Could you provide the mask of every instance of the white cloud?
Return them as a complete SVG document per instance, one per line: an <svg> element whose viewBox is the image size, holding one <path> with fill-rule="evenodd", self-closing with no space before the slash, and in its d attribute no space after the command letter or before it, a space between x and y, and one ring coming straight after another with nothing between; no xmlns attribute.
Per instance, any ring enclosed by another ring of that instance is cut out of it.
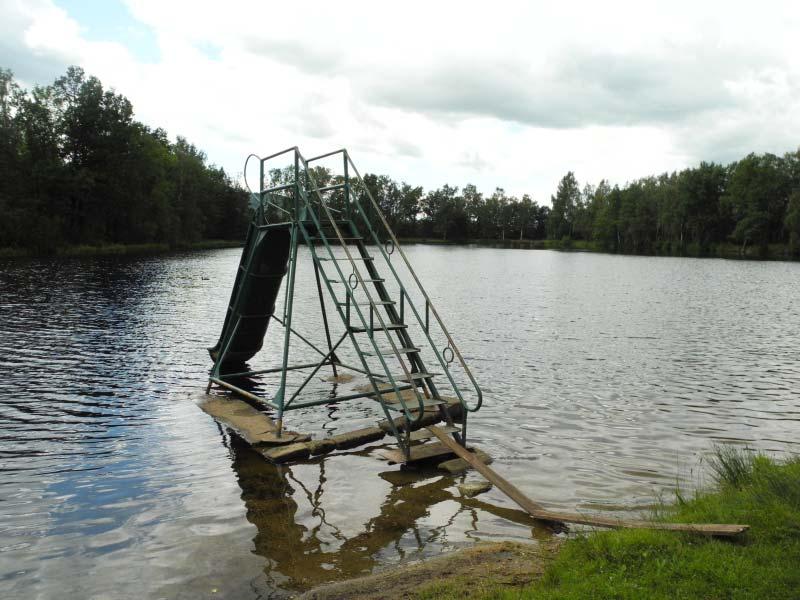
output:
<svg viewBox="0 0 800 600"><path fill-rule="evenodd" d="M18 61L76 62L132 99L140 119L189 138L235 175L249 151L264 153L297 144L310 155L346 145L363 171L381 172L425 187L473 182L486 192L499 185L512 194L532 193L537 201L547 201L559 177L573 169L581 180L595 182L604 177L619 182L708 160L731 160L751 150L784 152L800 145L800 35L800 9L793 3L738 7L728 3L638 2L586 3L462 2L405 2L397 6L363 2L290 4L229 0L226 4L178 1L127 0L132 14L156 33L162 60L152 64L140 63L121 43L86 41L80 26L49 1L6 2L0 4L3 20L22 32L11 51ZM47 69L30 69L33 78Z"/></svg>

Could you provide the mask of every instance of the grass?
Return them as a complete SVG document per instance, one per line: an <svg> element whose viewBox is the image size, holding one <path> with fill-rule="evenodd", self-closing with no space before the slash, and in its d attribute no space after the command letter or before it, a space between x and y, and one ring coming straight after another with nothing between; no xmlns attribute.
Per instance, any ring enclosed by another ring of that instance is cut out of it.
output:
<svg viewBox="0 0 800 600"><path fill-rule="evenodd" d="M532 584L523 587L491 586L470 590L468 580L429 585L419 591L419 598L460 598L466 594L473 598L572 599L586 598L649 599L701 598L706 599L800 599L800 457L780 463L767 457L728 447L718 449L710 464L717 483L715 490L696 494L689 499L677 492L675 505L661 507L656 518L677 522L740 523L751 525L751 529L737 541L711 539L689 534L639 530L620 530L591 533L567 540L552 556L543 576Z"/></svg>

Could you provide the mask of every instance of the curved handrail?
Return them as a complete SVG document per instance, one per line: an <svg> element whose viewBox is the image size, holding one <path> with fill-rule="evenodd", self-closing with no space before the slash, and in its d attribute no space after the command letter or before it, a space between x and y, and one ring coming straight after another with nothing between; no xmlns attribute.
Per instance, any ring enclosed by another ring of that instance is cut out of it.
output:
<svg viewBox="0 0 800 600"><path fill-rule="evenodd" d="M250 153L247 157L244 164L242 176L245 186L252 196L258 196L261 214L264 223L268 223L266 211L264 211L264 203L291 216L291 212L285 209L277 204L266 198L265 194L270 190L263 190L263 165L265 161L285 153L297 149L294 147L269 156L264 159L254 153ZM261 168L259 190L258 195L253 191L247 180L247 170L248 164L251 158L255 158L259 160Z"/></svg>
<svg viewBox="0 0 800 600"><path fill-rule="evenodd" d="M397 397L409 422L415 423L421 420L424 415L425 407L422 397L417 387L413 385L411 373L403 360L391 334L384 321L380 311L374 310L374 314L378 319L380 325L379 329L385 333L393 352L401 366L416 397L419 411L416 416L410 412L392 373L385 360L372 334L368 336L375 352ZM312 184L311 189L315 194L329 221L332 224L340 245L344 251L352 270L365 293L368 301L373 309L376 305L354 260L335 221L330 208L321 196L313 176L308 169L308 163L296 149L296 155L305 168L305 175ZM352 289L345 284L346 295L353 300L353 308L358 315L364 328L368 328L366 319L356 301ZM372 382L377 398L386 412L386 408L381 398L388 390L382 391ZM341 281L345 281L345 277L336 260L333 262ZM317 228L321 231L320 224L313 210L308 210ZM304 189L298 185L300 191L309 208L311 207ZM392 423L391 416L387 413L387 419Z"/></svg>
<svg viewBox="0 0 800 600"><path fill-rule="evenodd" d="M347 150L343 149L338 150L310 158L304 161L307 168L308 163L342 153L345 160L345 166L349 165L355 174L357 180L364 189L374 211L378 216L393 244L398 251L415 282L426 303L426 325L422 320L410 297L403 287L399 277L383 247L382 243L373 230L366 214L357 197L351 198L356 204L362 217L395 278L401 286L401 294L407 298L417 320L424 329L429 342L440 364L444 370L463 407L470 412L474 412L480 409L483 399L482 391L471 372L455 342L446 327L427 293L378 205L365 183ZM428 330L427 319L427 311L432 312L436 321L447 339L449 349L458 360L471 383L477 397L476 405L471 408L464 399L447 366L451 361L445 360L431 338ZM348 175L345 170L345 181L349 188Z"/></svg>
<svg viewBox="0 0 800 600"><path fill-rule="evenodd" d="M426 302L426 307L430 309L446 338L450 347L470 381L475 391L477 398L477 402L474 407L470 407L461 396L458 387L452 379L444 360L427 332L426 334L441 365L447 374L464 407L470 412L475 412L480 409L483 399L482 391L449 332L418 277L390 226L362 178L346 149L343 152L358 181L361 183L374 211L378 216L385 229L404 262ZM373 231L369 228L395 277L400 280L379 240ZM419 322L422 323L421 319L408 294L404 292ZM354 197L354 201L358 203L358 199Z"/></svg>

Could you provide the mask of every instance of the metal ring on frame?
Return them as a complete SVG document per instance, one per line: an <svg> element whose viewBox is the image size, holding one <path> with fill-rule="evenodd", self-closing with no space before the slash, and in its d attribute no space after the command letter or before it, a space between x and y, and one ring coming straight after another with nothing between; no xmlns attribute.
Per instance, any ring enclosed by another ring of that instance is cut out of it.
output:
<svg viewBox="0 0 800 600"><path fill-rule="evenodd" d="M393 239L389 239L384 242L384 244L387 255L392 255L395 249L395 245Z"/></svg>
<svg viewBox="0 0 800 600"><path fill-rule="evenodd" d="M350 286L352 290L354 290L358 287L359 283L358 279L356 276L355 272L352 272L348 278L348 281Z"/></svg>
<svg viewBox="0 0 800 600"><path fill-rule="evenodd" d="M454 356L454 351L449 345L443 349L442 353L442 357L445 361L445 362L449 364L453 362L455 357ZM450 351L449 358L448 357L447 352Z"/></svg>

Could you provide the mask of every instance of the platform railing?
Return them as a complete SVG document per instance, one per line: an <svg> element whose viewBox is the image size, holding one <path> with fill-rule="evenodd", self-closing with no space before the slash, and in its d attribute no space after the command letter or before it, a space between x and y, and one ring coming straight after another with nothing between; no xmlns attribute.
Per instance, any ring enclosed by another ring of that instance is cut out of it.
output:
<svg viewBox="0 0 800 600"><path fill-rule="evenodd" d="M317 230L324 247L334 267L346 293L346 308L348 312L353 309L369 339L369 343L385 374L381 377L388 380L390 388L382 387L375 381L375 375L369 367L360 344L353 333L349 333L350 337L372 386L376 400L380 402L389 422L394 423L383 399L385 395L394 394L408 421L413 423L422 419L425 408L423 396L415 385L410 371L372 295L348 247L331 209L323 199L302 155L297 151L299 161L305 168L304 174L307 179L306 190L299 186L299 198L304 201L303 214L297 216L301 231L315 254L316 252L303 223L309 217ZM366 295L370 311L369 321L361 309L355 294L355 290L347 284L348 277L338 263L332 247L323 231L323 225L331 226L335 234L334 243L344 251L348 264L358 283ZM391 346L392 354L402 368L409 387L399 385L374 335L377 330L383 332ZM419 409L416 414L411 412L401 392L408 389L412 389ZM313 204L320 206L326 218L325 223L319 218L314 210ZM330 294L336 301L337 297L328 277L323 276ZM337 301L337 310L349 328L349 320ZM309 192L313 192L316 202L309 198ZM373 322L376 316L379 323Z"/></svg>
<svg viewBox="0 0 800 600"><path fill-rule="evenodd" d="M408 305L418 323L422 328L431 348L464 409L470 412L476 412L481 407L483 399L482 391L424 287L384 215L364 181L346 149L342 149L305 160L306 165L319 160L340 154L343 158L347 211L358 214L369 232L373 242L379 250L400 289L401 302ZM389 241L398 253L425 302L424 316L417 308L391 261L384 244ZM457 359L472 387L477 400L472 406L466 401L458 384L455 380L449 366L453 359ZM447 346L440 350L431 336L431 315L447 341ZM382 240L375 229L367 212L358 197L366 198L368 208L374 213L376 220L386 237ZM353 181L361 193L354 193ZM325 203L321 195L317 193L320 202Z"/></svg>

